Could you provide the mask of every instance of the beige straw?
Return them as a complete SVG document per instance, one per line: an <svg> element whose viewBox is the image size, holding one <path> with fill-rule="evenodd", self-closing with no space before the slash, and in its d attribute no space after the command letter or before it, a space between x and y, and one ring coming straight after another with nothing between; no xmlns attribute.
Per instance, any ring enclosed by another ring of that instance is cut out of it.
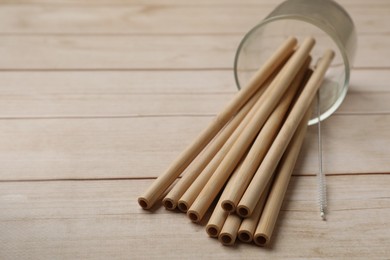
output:
<svg viewBox="0 0 390 260"><path fill-rule="evenodd" d="M211 237L218 237L227 217L229 216L228 212L224 211L221 206L221 202L225 199L224 198L225 193L229 191L233 184L237 181L237 177L238 177L237 173L242 164L242 160L241 162L232 175L229 180L223 191L217 204L206 226L206 230L207 234Z"/></svg>
<svg viewBox="0 0 390 260"><path fill-rule="evenodd" d="M292 53L294 48L296 45L296 38L290 37L284 42L272 56L268 59L260 70L255 74L246 87L242 88L233 99L200 135L174 160L166 171L156 179L143 195L138 198L139 205L144 209L149 209L155 204L157 200L184 170L191 162L213 138L219 131L241 108L256 91L266 80L279 65Z"/></svg>
<svg viewBox="0 0 390 260"><path fill-rule="evenodd" d="M200 193L188 211L187 214L192 221L197 222L201 220L209 207L227 180L246 150L251 144L258 132L274 109L284 93L304 63L310 51L314 45L314 39L310 37L304 40L303 44L298 49L287 62L280 72L273 81L260 98L262 104L260 109L256 113L250 122L233 145L214 173Z"/></svg>
<svg viewBox="0 0 390 260"><path fill-rule="evenodd" d="M301 148L307 128L307 123L311 115L311 110L310 107L301 121L292 139L279 164L275 178L275 180L269 195L265 206L255 232L254 241L257 245L262 246L266 245L270 240L283 200L292 173Z"/></svg>
<svg viewBox="0 0 390 260"><path fill-rule="evenodd" d="M238 231L238 238L243 242L249 243L252 242L255 232L258 223L263 210L265 204L267 200L268 194L273 182L272 178L271 180L267 185L266 191L262 194L260 199L254 210L253 214L250 217L243 219Z"/></svg>
<svg viewBox="0 0 390 260"><path fill-rule="evenodd" d="M206 227L206 230L207 234L211 237L218 237L219 234L227 217L228 217L229 213L223 210L221 206L221 199L220 199L217 204L210 218Z"/></svg>
<svg viewBox="0 0 390 260"><path fill-rule="evenodd" d="M214 157L221 148L236 129L245 117L255 104L259 98L262 93L264 92L264 88L260 88L251 98L226 126L221 131L211 142L204 150L189 166L186 170L184 175L175 185L172 189L165 197L163 200L163 204L166 209L173 210L176 208L178 202L181 197L204 169Z"/></svg>
<svg viewBox="0 0 390 260"><path fill-rule="evenodd" d="M221 162L252 118L253 116L261 105L261 101L259 98L267 87L274 77L274 75L271 75L269 80L265 83L265 87L261 88L256 95L255 99L257 98L256 104L252 108L240 124L229 138L220 150L195 180L178 201L178 207L182 212L186 212L191 206L201 191L213 174Z"/></svg>
<svg viewBox="0 0 390 260"><path fill-rule="evenodd" d="M334 56L334 52L331 50L327 50L319 61L315 70L295 103L282 127L252 180L240 201L237 207L237 213L243 217L247 217L251 215L264 190L274 171L278 163L300 122L311 103L323 80L325 74Z"/></svg>
<svg viewBox="0 0 390 260"><path fill-rule="evenodd" d="M218 239L222 244L226 246L230 246L234 245L237 236L238 230L241 224L242 219L237 215L235 214L230 214L227 218L220 233L218 237Z"/></svg>
<svg viewBox="0 0 390 260"><path fill-rule="evenodd" d="M260 199L255 208L251 216L243 220L238 232L238 238L243 242L249 243L252 242L255 232L257 226L269 194L269 192L273 184L275 174L268 183L264 193L262 194ZM304 86L309 78L310 78L312 71L313 70L308 69L305 74L303 81L301 82L301 86Z"/></svg>
<svg viewBox="0 0 390 260"><path fill-rule="evenodd" d="M263 159L276 136L284 120L289 107L300 86L306 71L311 61L309 56L306 61L294 79L289 88L276 108L268 119L258 135L249 152L239 172L240 177L231 189L229 194L226 194L225 199L222 203L223 209L230 212L234 212L238 203Z"/></svg>

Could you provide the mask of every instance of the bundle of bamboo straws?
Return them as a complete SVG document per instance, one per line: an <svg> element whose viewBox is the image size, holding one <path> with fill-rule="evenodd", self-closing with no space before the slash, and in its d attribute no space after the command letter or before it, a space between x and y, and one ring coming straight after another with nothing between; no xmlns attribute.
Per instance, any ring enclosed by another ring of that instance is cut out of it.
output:
<svg viewBox="0 0 390 260"><path fill-rule="evenodd" d="M226 107L196 139L170 166L165 173L158 177L144 194L138 198L139 205L145 209L149 209L158 201L163 198L163 205L170 210L178 209L186 213L192 222L199 222L211 207L218 194L221 194L205 230L212 237L217 237L225 245L233 245L237 237L244 242L254 242L262 247L268 243L273 231L293 169L300 151L311 114L311 105L334 56L333 50L326 50L315 66L314 71L309 68L311 61L310 53L316 41L311 37L306 38L298 47L296 38L291 37L286 40L255 74L246 87L240 90ZM183 177L173 184L183 172Z"/></svg>

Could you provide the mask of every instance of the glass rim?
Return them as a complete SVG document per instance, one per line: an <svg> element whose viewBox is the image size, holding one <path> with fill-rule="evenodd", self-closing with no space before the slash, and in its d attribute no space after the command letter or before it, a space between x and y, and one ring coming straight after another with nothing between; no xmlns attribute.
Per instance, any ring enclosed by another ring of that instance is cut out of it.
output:
<svg viewBox="0 0 390 260"><path fill-rule="evenodd" d="M350 73L350 64L348 56L346 50L344 46L338 38L336 34L326 26L324 26L319 22L315 19L313 19L300 15L296 15L287 14L283 15L279 15L275 16L267 17L255 26L248 32L245 35L241 41L237 49L234 60L234 76L237 87L239 91L241 88L238 77L238 62L240 54L244 44L251 36L256 30L263 26L272 22L284 20L296 20L308 23L316 27L321 30L327 35L331 38L338 48L341 54L343 60L344 66L345 75L344 84L341 92L332 106L325 111L321 113L320 117L320 121L324 120L334 113L340 106L345 98L349 87ZM312 125L318 123L318 117L315 117L309 120L309 125Z"/></svg>

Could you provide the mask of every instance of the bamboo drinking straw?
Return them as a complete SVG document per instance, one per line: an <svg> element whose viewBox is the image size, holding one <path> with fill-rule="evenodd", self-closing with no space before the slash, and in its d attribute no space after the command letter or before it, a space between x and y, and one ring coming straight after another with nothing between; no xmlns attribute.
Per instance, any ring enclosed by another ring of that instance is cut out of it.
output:
<svg viewBox="0 0 390 260"><path fill-rule="evenodd" d="M223 209L230 212L234 212L238 203L250 182L260 163L263 159L272 143L280 128L290 105L299 88L302 84L301 83L307 69L310 63L311 59L309 56L296 76L276 108L268 119L259 133L241 167L239 172L240 178L235 183L228 194L226 194L225 199L222 203Z"/></svg>
<svg viewBox="0 0 390 260"><path fill-rule="evenodd" d="M310 107L301 121L281 161L280 161L273 185L269 195L254 236L254 241L257 245L262 246L266 245L269 241L273 231L283 200L292 173L301 148L307 128L307 123L310 118L311 112Z"/></svg>
<svg viewBox="0 0 390 260"><path fill-rule="evenodd" d="M238 238L243 242L249 243L252 242L255 232L257 226L262 213L264 207L268 197L269 192L272 186L274 178L274 176L273 176L267 185L265 191L262 195L251 216L243 220L238 232ZM310 76L311 74L309 69L305 75L305 78L301 84L303 86L306 84L307 80Z"/></svg>
<svg viewBox="0 0 390 260"><path fill-rule="evenodd" d="M206 227L206 231L209 236L212 237L218 237L219 234L229 214L228 212L223 210L221 206L221 199L220 199L217 204L210 218Z"/></svg>
<svg viewBox="0 0 390 260"><path fill-rule="evenodd" d="M242 160L240 164L236 169L230 178L222 193L218 202L207 224L206 229L207 234L211 237L218 237L219 234L224 224L227 217L228 217L229 213L223 210L221 206L221 203L224 199L225 194L237 180L237 177L239 177L237 173L239 169L242 165Z"/></svg>
<svg viewBox="0 0 390 260"><path fill-rule="evenodd" d="M238 230L240 226L242 220L238 215L234 214L229 214L218 237L219 240L223 245L230 246L234 245L237 235Z"/></svg>
<svg viewBox="0 0 390 260"><path fill-rule="evenodd" d="M256 173L240 201L237 207L237 213L243 217L247 217L251 215L258 201L260 196L264 191L265 187L270 179L280 159L283 154L305 112L308 108L321 84L325 74L334 56L334 52L331 50L327 50L317 64L315 71L314 71L291 110L286 120Z"/></svg>
<svg viewBox="0 0 390 260"><path fill-rule="evenodd" d="M270 77L265 84L265 86L260 89L258 95L258 99L253 107L233 133L226 142L217 154L195 180L178 201L178 207L182 212L186 212L191 206L201 191L213 174L221 162L252 118L261 105L261 101L259 98L274 78L275 73Z"/></svg>
<svg viewBox="0 0 390 260"><path fill-rule="evenodd" d="M260 199L254 210L252 215L250 217L243 219L238 231L238 238L243 242L250 243L253 239L254 234L261 215L265 204L267 200L268 194L273 182L272 178L269 183L267 185L265 192L262 194Z"/></svg>
<svg viewBox="0 0 390 260"><path fill-rule="evenodd" d="M296 38L289 37L265 63L249 82L248 85L238 92L233 99L200 135L174 160L166 171L156 179L143 195L138 198L138 202L141 207L145 209L150 209L162 194L175 180L182 172L201 151L219 131L246 102L265 81L278 66L292 53L297 41Z"/></svg>
<svg viewBox="0 0 390 260"><path fill-rule="evenodd" d="M205 148L204 152L199 155L189 166L183 177L179 180L163 200L163 204L166 209L173 210L176 208L178 201L181 197L203 170L221 148L236 129L248 113L252 108L260 96L264 92L264 88L260 88L251 98L226 126L221 131L209 145Z"/></svg>
<svg viewBox="0 0 390 260"><path fill-rule="evenodd" d="M290 58L271 84L260 98L262 103L261 108L257 111L250 122L233 145L212 176L200 193L188 211L187 214L192 221L196 222L200 221L211 204L234 169L244 153L252 142L262 126L290 84L300 68L301 68L309 54L310 51L314 45L314 39L310 37L305 39L303 43Z"/></svg>

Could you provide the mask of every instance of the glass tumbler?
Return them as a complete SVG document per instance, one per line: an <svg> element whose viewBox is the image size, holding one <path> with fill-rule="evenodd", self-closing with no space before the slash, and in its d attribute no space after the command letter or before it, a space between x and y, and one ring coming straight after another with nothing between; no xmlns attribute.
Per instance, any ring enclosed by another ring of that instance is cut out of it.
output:
<svg viewBox="0 0 390 260"><path fill-rule="evenodd" d="M294 36L301 42L306 36L313 36L317 41L311 53L311 55L315 63L325 50L329 48L333 49L336 55L330 67L320 88L320 108L321 114L319 118L315 112L308 124L314 124L318 122L318 119L323 120L330 116L341 104L347 93L350 76L350 72L355 55L357 43L357 39L355 27L353 22L346 10L334 1L330 0L287 0L279 5L263 20L246 34L239 46L236 53L234 67L235 80L238 88L244 87L250 79L254 72L257 71L275 49L278 46L289 36Z"/></svg>

